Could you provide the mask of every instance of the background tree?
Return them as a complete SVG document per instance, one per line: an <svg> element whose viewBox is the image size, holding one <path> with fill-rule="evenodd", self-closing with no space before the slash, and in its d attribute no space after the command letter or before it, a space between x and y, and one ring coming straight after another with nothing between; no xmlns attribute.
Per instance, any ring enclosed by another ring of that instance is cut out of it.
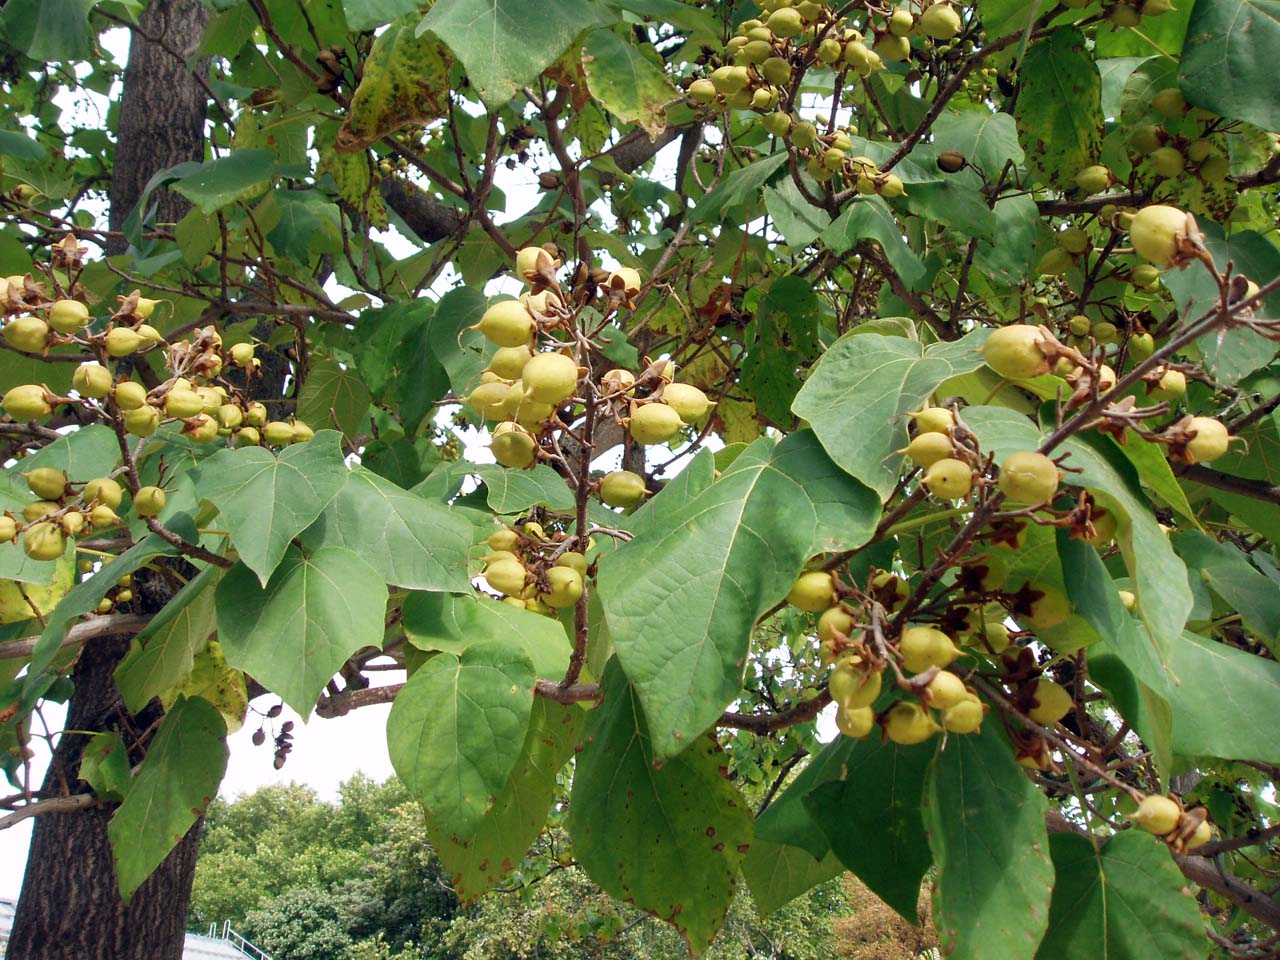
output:
<svg viewBox="0 0 1280 960"><path fill-rule="evenodd" d="M257 700L282 765L291 736L280 705L326 720L392 700L387 745L455 893L465 905L512 880L529 849L567 835L566 853L604 893L668 922L694 953L716 948L743 884L769 913L847 869L912 924L926 874L941 947L952 957L1267 955L1280 928L1271 882L1280 687L1277 535L1278 102L1270 82L1279 16L1259 0L878 3L551 2L371 0L68 4L10 0L0 13L8 126L0 131L4 442L0 747L12 788L0 826L41 816L11 955L176 956L193 834L226 769L225 735ZM108 29L131 35L130 77L99 48ZM43 704L71 697L67 736L43 729ZM149 101L183 116L148 140ZM840 738L822 745L815 720L831 703ZM45 784L31 778L35 750L55 751ZM182 89L145 82L163 68Z"/></svg>

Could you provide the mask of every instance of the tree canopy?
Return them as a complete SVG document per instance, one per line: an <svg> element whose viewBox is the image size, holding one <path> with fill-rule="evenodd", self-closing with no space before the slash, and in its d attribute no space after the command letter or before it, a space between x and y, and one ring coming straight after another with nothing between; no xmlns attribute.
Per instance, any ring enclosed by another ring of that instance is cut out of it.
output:
<svg viewBox="0 0 1280 960"><path fill-rule="evenodd" d="M387 747L455 894L465 903L506 882L552 819L586 877L608 895L669 923L695 955L712 945L743 883L766 914L847 869L911 924L926 875L942 951L954 959L1266 956L1280 934L1274 808L1280 749L1280 362L1280 101L1274 82L1280 3L1269 0L1064 0L1060 3L771 0L204 0L192 50L145 3L11 0L0 11L0 85L9 107L0 135L0 434L8 464L0 490L0 761L14 788L1 822L106 812L115 876L97 878L126 904L206 812L226 769L226 732L252 721L288 762L280 703L318 724L388 701ZM203 154L151 175L124 217L102 200L149 145L122 105L130 80L109 50L130 36L196 81ZM118 694L73 774L33 789L30 762L53 742L39 710L111 675Z"/></svg>

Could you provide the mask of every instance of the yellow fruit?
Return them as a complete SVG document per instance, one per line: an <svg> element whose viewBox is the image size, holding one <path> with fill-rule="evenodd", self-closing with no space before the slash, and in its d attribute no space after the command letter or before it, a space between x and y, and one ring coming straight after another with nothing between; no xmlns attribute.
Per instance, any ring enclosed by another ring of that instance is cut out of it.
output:
<svg viewBox="0 0 1280 960"><path fill-rule="evenodd" d="M1075 180L1078 187L1087 194L1097 194L1107 190L1111 183L1111 172L1105 165L1095 164L1084 168L1077 173Z"/></svg>
<svg viewBox="0 0 1280 960"><path fill-rule="evenodd" d="M233 430L240 427L243 422L243 412L239 406L233 403L226 403L219 407L216 415L219 426L227 430Z"/></svg>
<svg viewBox="0 0 1280 960"><path fill-rule="evenodd" d="M549 591L540 595L540 599L553 608L561 608L571 606L582 596L584 587L582 573L568 566L554 566L546 571L546 578L550 587Z"/></svg>
<svg viewBox="0 0 1280 960"><path fill-rule="evenodd" d="M652 445L665 443L677 434L684 424L677 412L665 404L655 402L634 406L630 419L629 428L632 438L641 445Z"/></svg>
<svg viewBox="0 0 1280 960"><path fill-rule="evenodd" d="M589 566L589 562L583 554L573 551L569 551L556 558L554 565L568 567L576 571L581 575L585 577Z"/></svg>
<svg viewBox="0 0 1280 960"><path fill-rule="evenodd" d="M524 367L533 356L531 349L526 344L513 347L500 347L491 357L487 369L502 379L509 381L520 379Z"/></svg>
<svg viewBox="0 0 1280 960"><path fill-rule="evenodd" d="M856 739L861 739L870 734L875 724L875 716L871 706L852 708L838 707L835 718L837 727L841 734Z"/></svg>
<svg viewBox="0 0 1280 960"><path fill-rule="evenodd" d="M512 551L519 540L519 535L515 530L508 527L502 527L490 535L486 540L487 546L496 551Z"/></svg>
<svg viewBox="0 0 1280 960"><path fill-rule="evenodd" d="M1196 828L1191 837L1186 840L1185 847L1188 850L1194 849L1208 843L1213 837L1213 831L1209 822L1205 820L1199 823Z"/></svg>
<svg viewBox="0 0 1280 960"><path fill-rule="evenodd" d="M1047 455L1030 451L1017 451L1006 457L1000 467L999 486L1009 500L1015 503L1029 505L1038 505L1050 502L1057 493L1060 475L1057 465Z"/></svg>
<svg viewBox="0 0 1280 960"><path fill-rule="evenodd" d="M955 674L945 670L940 670L934 677L927 686L930 697L930 704L934 709L945 710L971 697L962 680Z"/></svg>
<svg viewBox="0 0 1280 960"><path fill-rule="evenodd" d="M1071 613L1071 605L1063 593L1052 587L1041 584L1032 584L1030 589L1042 595L1031 602L1029 611L1023 617L1029 626L1038 630L1048 629L1066 622Z"/></svg>
<svg viewBox="0 0 1280 960"><path fill-rule="evenodd" d="M850 658L845 658L838 661L832 670L828 683L828 689L834 701L842 707L850 709L869 707L878 697L882 689L882 672L864 670Z"/></svg>
<svg viewBox="0 0 1280 960"><path fill-rule="evenodd" d="M261 437L257 428L252 426L242 426L235 432L235 443L236 447L245 446L258 446L261 442Z"/></svg>
<svg viewBox="0 0 1280 960"><path fill-rule="evenodd" d="M217 437L219 428L217 421L206 414L202 413L188 420L182 432L198 443L206 443L211 442Z"/></svg>
<svg viewBox="0 0 1280 960"><path fill-rule="evenodd" d="M134 496L134 509L139 516L148 517L157 515L164 510L167 497L164 490L156 486L145 486L140 488Z"/></svg>
<svg viewBox="0 0 1280 960"><path fill-rule="evenodd" d="M73 374L72 385L82 397L94 399L101 399L110 394L112 386L112 377L110 371L106 368L96 363L87 363L79 366Z"/></svg>
<svg viewBox="0 0 1280 960"><path fill-rule="evenodd" d="M67 536L76 536L83 530L86 523L86 519L84 514L75 510L69 510L60 518L60 524L63 531Z"/></svg>
<svg viewBox="0 0 1280 960"><path fill-rule="evenodd" d="M42 320L31 315L14 319L5 325L2 332L7 342L16 349L37 354L45 349L50 327Z"/></svg>
<svg viewBox="0 0 1280 960"><path fill-rule="evenodd" d="M244 422L251 426L258 427L264 426L267 421L268 413L264 404L255 401L249 403L245 409Z"/></svg>
<svg viewBox="0 0 1280 960"><path fill-rule="evenodd" d="M296 418L291 422L292 434L292 443L303 443L311 440L314 436L314 430L304 421Z"/></svg>
<svg viewBox="0 0 1280 960"><path fill-rule="evenodd" d="M642 280L638 271L629 267L621 267L610 273L606 281L606 286L611 288L616 287L621 287L627 296L631 297L638 293L642 285Z"/></svg>
<svg viewBox="0 0 1280 960"><path fill-rule="evenodd" d="M975 697L971 695L944 710L941 716L942 727L949 732L960 734L969 734L978 732L986 712L984 705Z"/></svg>
<svg viewBox="0 0 1280 960"><path fill-rule="evenodd" d="M497 426L493 432L490 446L497 462L508 467L520 469L530 466L536 458L537 443L533 436L525 429L514 423L505 422Z"/></svg>
<svg viewBox="0 0 1280 960"><path fill-rule="evenodd" d="M715 100L717 93L715 84L707 78L700 78L693 81L690 85L687 92L692 99L701 104L708 104Z"/></svg>
<svg viewBox="0 0 1280 960"><path fill-rule="evenodd" d="M153 314L155 308L160 301L142 297L139 298L133 312L135 315L144 320L149 320Z"/></svg>
<svg viewBox="0 0 1280 960"><path fill-rule="evenodd" d="M59 507L58 502L47 500L36 500L28 503L23 507L22 514L26 522L33 523L57 511Z"/></svg>
<svg viewBox="0 0 1280 960"><path fill-rule="evenodd" d="M526 398L554 406L572 397L577 384L579 372L576 361L564 354L547 352L534 355L523 368L521 378Z"/></svg>
<svg viewBox="0 0 1280 960"><path fill-rule="evenodd" d="M889 31L893 36L904 37L909 35L914 26L914 19L910 11L900 8L895 10L890 17L888 24Z"/></svg>
<svg viewBox="0 0 1280 960"><path fill-rule="evenodd" d="M96 530L118 525L122 522L121 518L115 513L114 509L104 504L99 504L91 509L89 516L90 522Z"/></svg>
<svg viewBox="0 0 1280 960"><path fill-rule="evenodd" d="M44 521L27 526L22 533L22 546L27 555L36 560L54 560L63 556L66 546L65 536L60 526L50 521Z"/></svg>
<svg viewBox="0 0 1280 960"><path fill-rule="evenodd" d="M1182 815L1182 810L1179 804L1168 796L1150 795L1144 798L1135 813L1129 815L1128 819L1144 830L1158 836L1166 835L1176 827Z"/></svg>
<svg viewBox="0 0 1280 960"><path fill-rule="evenodd" d="M262 437L266 443L275 446L284 446L293 442L293 428L289 423L282 421L272 421L265 424L262 430Z"/></svg>
<svg viewBox="0 0 1280 960"><path fill-rule="evenodd" d="M915 437L902 452L917 466L926 468L941 460L951 458L955 452L955 446L947 434L939 432L925 432Z"/></svg>
<svg viewBox="0 0 1280 960"><path fill-rule="evenodd" d="M159 428L160 418L159 411L150 406L145 405L132 410L125 411L123 419L126 431L132 435L143 437L151 436Z"/></svg>
<svg viewBox="0 0 1280 960"><path fill-rule="evenodd" d="M469 394L464 402L486 421L497 421L505 419L508 414L507 404L510 398L511 388L504 382L497 381L488 383L483 383Z"/></svg>
<svg viewBox="0 0 1280 960"><path fill-rule="evenodd" d="M166 415L173 418L186 419L204 411L205 401L199 394L192 390L185 390L171 389L165 398L165 409Z"/></svg>
<svg viewBox="0 0 1280 960"><path fill-rule="evenodd" d="M911 673L920 673L932 667L946 667L962 653L947 634L933 627L916 625L907 627L903 632L899 645L903 666Z"/></svg>
<svg viewBox="0 0 1280 960"><path fill-rule="evenodd" d="M81 330L89 322L89 312L86 305L78 301L67 299L61 299L54 302L48 312L48 323L56 331L66 334L73 334Z"/></svg>
<svg viewBox="0 0 1280 960"><path fill-rule="evenodd" d="M955 423L955 414L951 409L944 407L924 407L920 411L912 412L908 414L914 421L918 435L929 433L947 433Z"/></svg>
<svg viewBox="0 0 1280 960"><path fill-rule="evenodd" d="M484 572L484 578L496 592L512 595L517 595L524 589L526 578L526 569L517 561L499 561L489 566Z"/></svg>
<svg viewBox="0 0 1280 960"><path fill-rule="evenodd" d="M1036 680L1034 691L1035 704L1028 712L1028 717L1036 722L1050 727L1073 709L1074 701L1070 693L1059 685L1042 677Z"/></svg>
<svg viewBox="0 0 1280 960"><path fill-rule="evenodd" d="M883 722L886 735L892 742L902 745L914 745L924 742L942 729L920 705L904 701L899 701L890 708Z"/></svg>
<svg viewBox="0 0 1280 960"><path fill-rule="evenodd" d="M634 506L642 501L647 494L644 478L633 472L619 469L608 474L601 480L600 491L601 500L609 506L627 508Z"/></svg>
<svg viewBox="0 0 1280 960"><path fill-rule="evenodd" d="M920 17L919 24L920 29L925 35L937 40L949 40L958 35L961 29L961 20L959 15L949 3L934 3L924 10Z"/></svg>
<svg viewBox="0 0 1280 960"><path fill-rule="evenodd" d="M6 392L0 403L8 414L16 420L29 420L48 415L53 410L46 398L46 391L44 387L33 384L26 384L13 387Z"/></svg>
<svg viewBox="0 0 1280 960"><path fill-rule="evenodd" d="M674 410L685 423L691 424L700 421L714 405L702 390L691 385L671 382L664 387L661 399Z"/></svg>
<svg viewBox="0 0 1280 960"><path fill-rule="evenodd" d="M16 522L13 517L7 514L4 514L0 516L0 542L5 543L12 542L15 538L18 531ZM0 586L8 581L0 580Z"/></svg>
<svg viewBox="0 0 1280 960"><path fill-rule="evenodd" d="M799 576L786 598L788 603L806 612L819 612L833 605L835 601L834 583L831 573L824 571L806 571Z"/></svg>
<svg viewBox="0 0 1280 960"><path fill-rule="evenodd" d="M121 411L132 411L141 408L146 402L147 390L143 385L135 381L130 380L117 383L113 389L112 393L115 404Z"/></svg>
<svg viewBox="0 0 1280 960"><path fill-rule="evenodd" d="M999 328L991 333L983 347L984 360L995 372L1008 379L1027 379L1049 371L1045 354L1038 348L1043 338L1037 327L1027 324L1016 324Z"/></svg>
<svg viewBox="0 0 1280 960"><path fill-rule="evenodd" d="M1165 268L1172 266L1177 258L1181 242L1188 236L1188 215L1180 209L1171 206L1158 204L1141 208L1129 224L1130 239L1137 253L1157 266Z"/></svg>
<svg viewBox="0 0 1280 960"><path fill-rule="evenodd" d="M1189 432L1194 431L1195 435L1187 442L1185 450L1187 460L1192 463L1201 463L1210 462L1219 458L1227 452L1231 438L1225 425L1216 419L1204 417L1192 417L1185 427Z"/></svg>
<svg viewBox="0 0 1280 960"><path fill-rule="evenodd" d="M515 300L504 300L491 305L482 316L478 326L481 333L490 341L501 347L515 347L528 344L534 333L535 325L533 318L524 304Z"/></svg>
<svg viewBox="0 0 1280 960"><path fill-rule="evenodd" d="M855 622L854 617L844 607L837 605L824 610L820 616L817 625L817 633L820 639L830 642L834 639L837 632L847 637L853 631Z"/></svg>
<svg viewBox="0 0 1280 960"><path fill-rule="evenodd" d="M542 274L553 272L559 263L546 248L538 246L532 246L519 249L516 258L516 274L526 282L532 282Z"/></svg>
<svg viewBox="0 0 1280 960"><path fill-rule="evenodd" d="M107 351L110 356L120 358L134 353L147 341L134 330L126 327L115 327L107 333L105 342Z"/></svg>
<svg viewBox="0 0 1280 960"><path fill-rule="evenodd" d="M966 497L972 489L973 473L968 464L956 459L946 458L937 461L930 465L921 479L921 483L935 496L941 499L960 499Z"/></svg>
<svg viewBox="0 0 1280 960"><path fill-rule="evenodd" d="M30 490L39 497L46 500L58 500L66 493L67 475L61 470L53 468L41 467L23 474Z"/></svg>
<svg viewBox="0 0 1280 960"><path fill-rule="evenodd" d="M1150 397L1154 400L1176 401L1186 394L1186 377L1181 371L1174 369L1165 369L1161 375L1156 387L1149 391Z"/></svg>
<svg viewBox="0 0 1280 960"><path fill-rule="evenodd" d="M254 347L251 343L244 342L233 345L230 349L230 356L233 364L237 366L244 367L250 364L254 358Z"/></svg>

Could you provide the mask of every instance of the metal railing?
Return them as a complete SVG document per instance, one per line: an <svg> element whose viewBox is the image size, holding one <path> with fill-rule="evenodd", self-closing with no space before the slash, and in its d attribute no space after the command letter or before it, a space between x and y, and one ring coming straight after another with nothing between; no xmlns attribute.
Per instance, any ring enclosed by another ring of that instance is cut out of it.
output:
<svg viewBox="0 0 1280 960"><path fill-rule="evenodd" d="M271 957L232 928L229 919L223 923L220 933L216 923L211 924L208 936L214 939L219 939L228 943L243 955L249 957L253 960L272 960Z"/></svg>

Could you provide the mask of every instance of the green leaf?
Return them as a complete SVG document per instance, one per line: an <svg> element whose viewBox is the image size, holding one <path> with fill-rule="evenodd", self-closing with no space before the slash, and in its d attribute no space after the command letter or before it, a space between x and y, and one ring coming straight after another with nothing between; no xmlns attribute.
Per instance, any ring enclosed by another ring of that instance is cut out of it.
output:
<svg viewBox="0 0 1280 960"><path fill-rule="evenodd" d="M412 13L420 8L420 0L341 0L347 24L352 31L364 31L373 30L390 22L400 16Z"/></svg>
<svg viewBox="0 0 1280 960"><path fill-rule="evenodd" d="M1183 49L1188 20L1195 3L1178 3L1174 9L1155 17L1144 17L1137 27L1120 26L1105 22L1099 25L1095 37L1096 53L1099 58L1131 57L1151 57L1176 58Z"/></svg>
<svg viewBox="0 0 1280 960"><path fill-rule="evenodd" d="M814 359L821 350L817 331L821 315L821 304L809 281L799 276L781 276L772 282L760 301L746 334L747 355L742 364L741 382L761 413L778 425L789 426L792 420L790 408L800 384L796 372Z"/></svg>
<svg viewBox="0 0 1280 960"><path fill-rule="evenodd" d="M1014 117L1003 113L992 113L985 110L965 110L961 111L945 111L939 116L932 129L935 144L939 152L949 150L960 151L971 164L975 164L989 182L998 178L1007 161L1012 161L1015 167L1021 166L1025 158L1018 140Z"/></svg>
<svg viewBox="0 0 1280 960"><path fill-rule="evenodd" d="M244 564L254 571L264 585L281 560L290 541L310 525L345 483L348 475L340 445L340 433L322 429L309 441L287 447L277 456L260 447L223 448L202 463L195 473L199 496L212 502L219 509L220 519Z"/></svg>
<svg viewBox="0 0 1280 960"><path fill-rule="evenodd" d="M401 417L407 432L413 432L424 415L452 388L455 396L464 396L475 386L495 349L478 330L468 329L477 325L489 302L479 290L469 287L459 287L441 296L434 311L420 328L415 343L406 343L402 362L411 373L400 376L396 383L396 396L401 402Z"/></svg>
<svg viewBox="0 0 1280 960"><path fill-rule="evenodd" d="M466 592L471 588L467 572L467 556L474 536L471 524L462 516L448 507L414 495L362 467L352 470L345 484L303 536L306 545L316 547L332 545L346 547L368 560L386 582L412 590Z"/></svg>
<svg viewBox="0 0 1280 960"><path fill-rule="evenodd" d="M726 214L744 206L753 206L759 201L759 192L774 175L784 168L787 156L784 150L755 161L724 176L717 185L700 200L693 214L693 222L714 222L723 220Z"/></svg>
<svg viewBox="0 0 1280 960"><path fill-rule="evenodd" d="M227 156L195 165L194 172L187 173L173 184L172 188L192 202L203 213L210 215L238 200L250 199L263 193L276 174L275 156L268 150L253 149L236 151Z"/></svg>
<svg viewBox="0 0 1280 960"><path fill-rule="evenodd" d="M118 803L124 799L130 785L131 773L128 753L117 731L107 731L93 734L84 748L81 758L79 778L89 784L98 798L104 801Z"/></svg>
<svg viewBox="0 0 1280 960"><path fill-rule="evenodd" d="M1040 219L1035 199L1025 195L1015 195L998 200L992 210L995 221L992 240L979 239L974 264L980 274L1001 285L1016 286L1028 276L1032 267Z"/></svg>
<svg viewBox="0 0 1280 960"><path fill-rule="evenodd" d="M1164 447L1131 434L1126 436L1125 444L1115 444L1133 466L1143 486L1159 497L1162 501L1180 514L1192 528L1199 528L1199 523L1181 485L1174 476Z"/></svg>
<svg viewBox="0 0 1280 960"><path fill-rule="evenodd" d="M618 656L651 725L653 753L664 758L674 755L712 724L739 692L753 624L773 604L786 595L808 557L836 546L827 539L837 526L844 548L862 543L871 533L880 510L872 493L840 472L807 432L796 433L774 446L764 438L742 453L721 477L683 506L653 521L614 553L601 559L598 583Z"/></svg>
<svg viewBox="0 0 1280 960"><path fill-rule="evenodd" d="M1029 47L1019 72L1022 83L1015 114L1029 169L1040 182L1063 188L1074 187L1074 177L1080 170L1096 161L1100 153L1103 121L1101 109L1101 79L1092 57L1086 50L1083 33L1075 27L1059 27L1048 39L1036 42Z"/></svg>
<svg viewBox="0 0 1280 960"><path fill-rule="evenodd" d="M894 452L907 444L907 413L919 409L943 381L985 365L980 350L986 331L976 331L958 341L924 345L906 338L869 333L846 335L834 343L821 358L793 403L792 411L809 422L828 453L840 467L885 498L892 492L902 471L903 456Z"/></svg>
<svg viewBox="0 0 1280 960"><path fill-rule="evenodd" d="M129 652L116 668L114 676L125 704L133 714L139 713L151 699L174 687L192 669L194 655L204 647L217 627L213 588L221 571L211 565L187 583L134 639Z"/></svg>
<svg viewBox="0 0 1280 960"><path fill-rule="evenodd" d="M1193 577L1197 576L1224 601L1228 609L1239 613L1245 624L1273 649L1280 638L1280 591L1273 582L1250 563L1246 554L1230 543L1219 542L1201 533L1190 531L1177 536L1175 547Z"/></svg>
<svg viewBox="0 0 1280 960"><path fill-rule="evenodd" d="M1179 73L1179 83L1189 103L1229 118L1246 121L1267 130L1280 131L1280 104L1275 96L1275 51L1280 48L1280 2L1276 0L1199 0L1192 6Z"/></svg>
<svg viewBox="0 0 1280 960"><path fill-rule="evenodd" d="M95 424L79 429L51 443L24 459L9 472L10 476L27 472L40 467L47 467L64 470L71 482L79 483L108 475L120 461L120 448L114 431L105 425Z"/></svg>
<svg viewBox="0 0 1280 960"><path fill-rule="evenodd" d="M925 269L921 260L903 239L902 230L885 201L878 197L860 197L847 205L844 211L823 233L820 239L835 253L846 253L860 241L870 239L880 243L890 264L897 272L909 288L924 277Z"/></svg>
<svg viewBox="0 0 1280 960"><path fill-rule="evenodd" d="M630 123L637 123L652 136L660 134L666 127L666 105L682 96L666 77L661 59L650 45L639 46L624 39L611 29L597 29L584 38L582 63L591 94L599 103L621 120Z"/></svg>
<svg viewBox="0 0 1280 960"><path fill-rule="evenodd" d="M408 302L391 304L385 307L365 310L360 317L357 343L353 347L356 363L364 381L373 395L380 397L389 389L397 387L407 381L424 377L425 373L420 366L414 370L411 350L425 329L436 305L427 298L418 298ZM440 379L444 377L443 368L431 358Z"/></svg>
<svg viewBox="0 0 1280 960"><path fill-rule="evenodd" d="M1276 355L1280 345L1246 327L1236 327L1225 331L1215 330L1196 341L1203 354L1206 371L1222 384L1234 385L1251 373L1267 365ZM1280 252L1266 236L1252 230L1233 233L1228 239L1218 224L1203 219L1200 224L1208 250L1220 268L1230 261L1235 272L1262 282L1280 274ZM1197 318L1218 303L1218 286L1203 265L1197 262L1185 270L1166 272L1161 280L1174 296L1182 315ZM1280 317L1280 292L1273 292L1255 312L1260 317Z"/></svg>
<svg viewBox="0 0 1280 960"><path fill-rule="evenodd" d="M765 207L774 224L788 245L798 252L818 237L831 224L831 217L825 210L810 203L802 194L792 178L784 177L775 185L767 185L764 190Z"/></svg>
<svg viewBox="0 0 1280 960"><path fill-rule="evenodd" d="M1185 892L1185 881L1163 845L1140 831L1133 830L1112 836L1098 852L1095 839L1072 833L1056 833L1048 839L1056 876L1048 928L1035 960L1073 960L1084 955L1104 960L1147 960L1154 957L1197 960L1206 956L1209 944L1195 899Z"/></svg>
<svg viewBox="0 0 1280 960"><path fill-rule="evenodd" d="M554 511L572 512L577 501L561 475L545 464L538 464L530 469L520 470L508 468L495 464L477 464L469 469L486 485L486 501L495 513L506 515L522 513L532 506L543 505Z"/></svg>
<svg viewBox="0 0 1280 960"><path fill-rule="evenodd" d="M520 760L530 723L535 675L533 665L515 643L494 639L468 646L458 658L444 653L431 658L412 675L395 699L387 723L388 748L395 771L430 814L438 830L458 843L474 838Z"/></svg>
<svg viewBox="0 0 1280 960"><path fill-rule="evenodd" d="M429 30L446 43L464 67L472 87L489 109L495 110L509 101L523 87L530 84L559 58L582 31L611 22L614 16L592 0L545 0L534 10L523 0L452 0L432 7L416 28L419 35Z"/></svg>
<svg viewBox="0 0 1280 960"><path fill-rule="evenodd" d="M1053 875L1044 818L1048 803L1014 760L1012 748L993 719L980 734L950 737L937 753L925 790L923 817L937 869L935 922L945 954L957 960L999 957L1005 960L1032 959L1047 926Z"/></svg>
<svg viewBox="0 0 1280 960"><path fill-rule="evenodd" d="M869 738L844 747L845 756L831 781L817 785L804 799L805 809L827 838L836 857L886 903L912 924L918 923L919 883L932 861L920 810L927 774L934 750L924 745L906 747ZM870 831L856 811L876 811L876 829Z"/></svg>
<svg viewBox="0 0 1280 960"><path fill-rule="evenodd" d="M314 361L308 369L307 377L299 395L297 416L315 429L338 428L349 441L360 430L371 401L370 392L358 374L350 367L345 368L332 358L321 358Z"/></svg>
<svg viewBox="0 0 1280 960"><path fill-rule="evenodd" d="M210 805L225 772L228 755L225 724L216 710L200 698L180 700L165 716L123 803L113 815L106 831L112 847L121 897L126 902Z"/></svg>
<svg viewBox="0 0 1280 960"><path fill-rule="evenodd" d="M87 20L97 0L9 0L0 16L0 32L14 49L37 61L71 61L87 59L93 55L93 43Z"/></svg>
<svg viewBox="0 0 1280 960"><path fill-rule="evenodd" d="M1133 579L1142 617L1158 649L1180 634L1192 606L1192 596L1186 585L1186 572L1148 504L1137 491L1137 479L1111 443L1079 435L1062 444L1054 453L1070 452L1069 466L1081 472L1069 474L1069 482L1089 488L1105 509L1116 511L1119 528L1116 539L1126 566ZM979 438L983 451L993 451L997 464L1013 451L1037 449L1041 442L1040 432L1027 418L1006 409L994 407L968 407L964 419Z"/></svg>
<svg viewBox="0 0 1280 960"><path fill-rule="evenodd" d="M1040 5L1032 5L1023 0L979 0L978 10L981 21L989 39L993 40L1014 32L1020 32L1024 30L1029 19L1034 18L1037 14Z"/></svg>
<svg viewBox="0 0 1280 960"><path fill-rule="evenodd" d="M733 895L735 876L751 841L751 816L745 800L724 775L722 750L712 737L693 737L686 750L658 764L635 691L629 687L617 663L612 661L603 678L605 701L588 719L584 748L577 759L567 825L579 863L604 891L674 925L695 955L704 951L723 922Z"/></svg>
<svg viewBox="0 0 1280 960"><path fill-rule="evenodd" d="M515 765L472 838L463 842L438 830L429 816L428 829L434 849L450 876L454 890L465 903L484 894L513 871L541 831L556 794L558 772L574 753L586 715L576 705L560 705L541 698L534 698L528 732Z"/></svg>
<svg viewBox="0 0 1280 960"><path fill-rule="evenodd" d="M43 144L25 135L11 131L0 130L0 155L9 156L21 161L38 163L44 161L47 157L47 151Z"/></svg>
<svg viewBox="0 0 1280 960"><path fill-rule="evenodd" d="M760 916L767 916L805 892L843 872L844 867L832 853L817 861L806 851L797 847L774 843L757 837L753 842L742 864L742 871Z"/></svg>
<svg viewBox="0 0 1280 960"><path fill-rule="evenodd" d="M385 136L407 125L426 124L444 115L449 87L448 62L438 40L415 29L418 18L413 0L381 0L378 6L384 10L393 5L409 8L376 37L368 55L363 62L363 73L351 101L347 116L337 134L336 141L338 152L362 151Z"/></svg>
<svg viewBox="0 0 1280 960"><path fill-rule="evenodd" d="M823 859L831 849L830 841L808 809L809 797L819 786L842 779L842 770L854 748L854 742L844 737L838 737L813 756L787 787L756 819L755 828L756 839L799 848L817 859Z"/></svg>
<svg viewBox="0 0 1280 960"><path fill-rule="evenodd" d="M305 717L310 714L323 688L352 653L364 646L382 646L387 590L381 575L366 561L348 549L329 545L306 555L290 546L265 588L251 569L242 562L226 573L215 589L219 636L228 663L244 670Z"/></svg>
<svg viewBox="0 0 1280 960"><path fill-rule="evenodd" d="M568 665L571 649L569 638L559 621L469 592L463 594L411 593L403 605L403 625L411 643L422 650L446 652L461 656L472 644L503 640L516 645L532 663L538 676L548 679L562 677Z"/></svg>

